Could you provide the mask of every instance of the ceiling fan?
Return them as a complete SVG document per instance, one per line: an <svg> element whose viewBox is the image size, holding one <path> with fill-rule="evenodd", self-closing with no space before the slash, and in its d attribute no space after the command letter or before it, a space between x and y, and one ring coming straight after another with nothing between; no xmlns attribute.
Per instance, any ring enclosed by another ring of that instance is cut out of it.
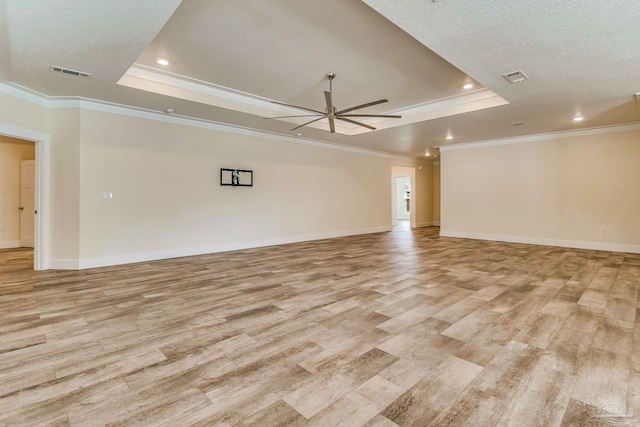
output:
<svg viewBox="0 0 640 427"><path fill-rule="evenodd" d="M335 125L334 120L340 120L373 130L377 128L355 120L351 118L364 117L391 118L401 118L400 115L357 114L351 114L352 111L358 110L363 108L388 102L387 98L370 102L345 109L339 110L333 105L332 88L332 80L336 77L336 73L329 73L325 76L329 81L330 91L324 91L326 106L325 112L275 101L271 101L272 103L305 110L315 114L298 115L288 116L270 117L264 119L276 119L300 117L315 117L315 118L303 124L293 128L292 131L326 118L329 122L330 133L335 133Z"/></svg>

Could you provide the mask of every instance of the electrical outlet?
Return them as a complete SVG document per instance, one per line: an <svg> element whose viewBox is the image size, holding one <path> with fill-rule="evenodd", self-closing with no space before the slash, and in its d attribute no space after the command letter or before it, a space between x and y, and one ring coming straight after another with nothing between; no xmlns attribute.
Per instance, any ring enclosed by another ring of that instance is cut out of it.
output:
<svg viewBox="0 0 640 427"><path fill-rule="evenodd" d="M0 227L0 233L4 233L4 227Z"/></svg>
<svg viewBox="0 0 640 427"><path fill-rule="evenodd" d="M607 227L601 227L601 234L607 234Z"/></svg>
<svg viewBox="0 0 640 427"><path fill-rule="evenodd" d="M133 242L134 240L134 236L133 234L129 234L128 239L129 242Z"/></svg>

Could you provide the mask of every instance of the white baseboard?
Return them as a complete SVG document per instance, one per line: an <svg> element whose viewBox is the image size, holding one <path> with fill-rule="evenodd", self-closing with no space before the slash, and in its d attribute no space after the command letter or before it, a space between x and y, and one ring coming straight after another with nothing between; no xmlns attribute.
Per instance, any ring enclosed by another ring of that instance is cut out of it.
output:
<svg viewBox="0 0 640 427"><path fill-rule="evenodd" d="M69 270L85 269L150 261L230 251L309 241L357 235L392 231L390 226L336 232L322 233L311 235L303 235L254 241L185 248L130 254L76 260L62 259L50 261L50 268Z"/></svg>
<svg viewBox="0 0 640 427"><path fill-rule="evenodd" d="M576 241L541 238L518 236L500 235L440 230L440 236L447 237L463 238L506 242L541 245L572 248L618 252L640 254L640 245L621 244L600 242Z"/></svg>
<svg viewBox="0 0 640 427"><path fill-rule="evenodd" d="M48 269L67 270L79 270L79 261L76 259L50 259Z"/></svg>
<svg viewBox="0 0 640 427"><path fill-rule="evenodd" d="M8 249L19 248L20 246L20 241L0 241L0 249Z"/></svg>

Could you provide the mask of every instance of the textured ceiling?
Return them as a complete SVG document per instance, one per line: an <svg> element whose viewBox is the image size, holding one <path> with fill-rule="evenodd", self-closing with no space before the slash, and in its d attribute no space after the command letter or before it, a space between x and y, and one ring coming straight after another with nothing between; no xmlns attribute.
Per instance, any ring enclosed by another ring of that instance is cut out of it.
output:
<svg viewBox="0 0 640 427"><path fill-rule="evenodd" d="M267 0L99 0L0 0L0 79L52 96L78 96L160 111L172 108L175 114L287 135L303 132L305 138L418 157L431 147L457 143L637 122L640 118L634 93L640 92L640 29L640 4L637 0L538 2L441 0L436 2L421 0ZM335 72L334 99L340 109L385 97L390 101L361 112L382 113L399 111L408 118L413 107L415 122L354 135L329 134L328 130L306 127L291 133L292 122L262 119L276 114L260 107L272 100L323 110L327 72ZM90 79L80 79L49 72L51 64L93 73ZM521 68L531 80L511 85L501 75ZM509 101L483 104L468 102L469 93ZM181 90L161 88L162 79L180 82ZM136 71L160 80L133 78L129 73ZM221 101L219 94L240 100L233 105ZM164 68L155 62L161 56L171 61ZM578 124L570 119L580 113L586 119ZM466 92L461 85L473 81L475 88Z"/></svg>

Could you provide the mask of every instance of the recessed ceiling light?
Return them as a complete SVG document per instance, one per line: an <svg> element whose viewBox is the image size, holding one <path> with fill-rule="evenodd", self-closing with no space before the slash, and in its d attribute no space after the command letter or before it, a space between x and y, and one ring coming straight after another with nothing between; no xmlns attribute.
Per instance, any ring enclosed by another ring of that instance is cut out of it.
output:
<svg viewBox="0 0 640 427"><path fill-rule="evenodd" d="M174 109L172 108L167 108L165 111L165 113L169 114L173 114L174 113Z"/></svg>
<svg viewBox="0 0 640 427"><path fill-rule="evenodd" d="M466 89L470 89L474 87L475 86L471 83L468 83L464 85L463 88Z"/></svg>
<svg viewBox="0 0 640 427"><path fill-rule="evenodd" d="M165 66L169 64L169 61L165 59L161 58L162 59L158 59L157 62L158 64L163 65Z"/></svg>
<svg viewBox="0 0 640 427"><path fill-rule="evenodd" d="M576 122L584 120L584 117L582 116L577 116L573 118L573 122L574 121Z"/></svg>
<svg viewBox="0 0 640 427"><path fill-rule="evenodd" d="M453 139L453 136L452 135L448 135L447 134L446 139L449 140Z"/></svg>
<svg viewBox="0 0 640 427"><path fill-rule="evenodd" d="M302 133L298 133L294 136L298 137L302 137L304 135Z"/></svg>
<svg viewBox="0 0 640 427"><path fill-rule="evenodd" d="M425 156L429 157L431 155L429 151L428 150L425 154Z"/></svg>

